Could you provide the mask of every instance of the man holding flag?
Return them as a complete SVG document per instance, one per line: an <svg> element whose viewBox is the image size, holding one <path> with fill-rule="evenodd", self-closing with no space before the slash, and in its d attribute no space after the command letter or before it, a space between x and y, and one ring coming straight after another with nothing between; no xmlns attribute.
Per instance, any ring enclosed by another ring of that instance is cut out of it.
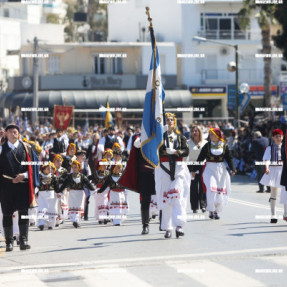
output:
<svg viewBox="0 0 287 287"><path fill-rule="evenodd" d="M146 91L143 116L141 139L141 150L143 158L152 166L155 167L155 175L156 191L158 199L158 206L162 213L161 229L166 231L165 238L170 238L173 227L176 227L176 233L177 237L184 235L182 227L186 219L186 204L190 186L190 175L186 165L181 165L183 157L188 156L189 150L186 139L184 136L178 134L176 130L176 120L174 114L166 114L168 126L164 126L165 120L163 103L165 99L165 95L161 80L161 74L158 51L151 22L152 19L149 17L152 48L152 55ZM149 9L147 7L147 15L149 16Z"/></svg>

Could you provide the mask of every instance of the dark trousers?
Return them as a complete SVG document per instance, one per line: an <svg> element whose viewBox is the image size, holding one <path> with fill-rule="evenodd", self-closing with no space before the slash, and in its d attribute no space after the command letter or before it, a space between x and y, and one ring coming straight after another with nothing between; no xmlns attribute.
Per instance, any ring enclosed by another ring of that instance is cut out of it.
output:
<svg viewBox="0 0 287 287"><path fill-rule="evenodd" d="M261 184L260 181L264 174L265 168L265 166L263 165L256 165L255 167L257 174L257 179L259 186L259 190L262 191L264 190L264 185ZM267 187L268 190L270 190L270 187Z"/></svg>
<svg viewBox="0 0 287 287"><path fill-rule="evenodd" d="M8 182L1 182L1 188L0 195L1 205L3 216L3 227L9 227L13 225L12 217L14 212L18 209L19 217L19 225L24 225L29 223L28 215L29 201L29 189L27 183L21 183L15 184Z"/></svg>
<svg viewBox="0 0 287 287"><path fill-rule="evenodd" d="M199 207L201 208L199 209L206 208L206 194L204 193L203 186L201 179L201 174L196 174L194 180L191 181L190 192L190 197L191 209L194 210L198 210L198 206Z"/></svg>
<svg viewBox="0 0 287 287"><path fill-rule="evenodd" d="M143 172L139 174L139 179L138 177L139 183L139 187L141 198L141 210L149 210L151 199L151 195L154 195L155 193L155 187L154 174L152 173L147 172Z"/></svg>

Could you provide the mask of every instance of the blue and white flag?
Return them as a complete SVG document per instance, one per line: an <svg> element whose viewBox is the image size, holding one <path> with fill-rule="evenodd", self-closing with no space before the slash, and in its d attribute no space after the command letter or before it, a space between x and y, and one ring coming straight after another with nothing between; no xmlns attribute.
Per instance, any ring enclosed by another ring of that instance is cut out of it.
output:
<svg viewBox="0 0 287 287"><path fill-rule="evenodd" d="M28 127L28 120L27 116L25 116L24 123L24 131L26 131Z"/></svg>
<svg viewBox="0 0 287 287"><path fill-rule="evenodd" d="M159 149L163 143L163 127L164 123L163 118L163 103L165 99L165 93L162 84L158 50L157 48L153 30L153 28L150 28L151 39L152 45L152 54L146 90L146 93L144 105L143 117L141 131L141 151L144 159L154 167L158 167L160 162L159 157Z"/></svg>
<svg viewBox="0 0 287 287"><path fill-rule="evenodd" d="M86 134L88 132L89 128L89 122L87 117L86 117L84 129L84 134Z"/></svg>

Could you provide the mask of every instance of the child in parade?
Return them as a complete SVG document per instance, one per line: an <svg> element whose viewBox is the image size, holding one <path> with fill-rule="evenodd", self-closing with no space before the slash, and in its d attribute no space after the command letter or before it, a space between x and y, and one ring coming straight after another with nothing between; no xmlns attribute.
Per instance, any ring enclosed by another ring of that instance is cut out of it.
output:
<svg viewBox="0 0 287 287"><path fill-rule="evenodd" d="M46 223L49 229L53 229L56 224L56 219L58 215L57 205L58 201L58 197L61 197L58 193L58 184L57 179L53 172L53 168L51 165L50 161L49 164L45 164L41 166L40 171L40 183L37 200L38 206L38 228L43 231Z"/></svg>
<svg viewBox="0 0 287 287"><path fill-rule="evenodd" d="M109 203L109 199L108 196L109 190L107 189L101 193L96 193L94 194L95 204L95 217L97 221L98 219L99 224L103 224L101 223L107 224L108 220ZM109 171L107 169L107 160L105 159L101 159L103 160L98 161L97 165L96 170L93 174L88 177L96 187L96 188L100 189L103 185L109 175Z"/></svg>
<svg viewBox="0 0 287 287"><path fill-rule="evenodd" d="M69 200L68 204L69 208L69 215L74 227L76 228L80 227L81 215L84 211L85 196L84 187L86 187L91 190L95 190L95 187L93 186L85 175L81 173L81 163L75 160L71 164L72 173L68 174L62 185L59 189L59 192L62 192L65 188L69 188Z"/></svg>
<svg viewBox="0 0 287 287"><path fill-rule="evenodd" d="M111 165L110 164L112 160L113 156L113 150L111 149L106 149L103 154L103 158L107 160L108 164L107 167L109 171L111 169Z"/></svg>
<svg viewBox="0 0 287 287"><path fill-rule="evenodd" d="M283 163L282 161L281 150L283 138L283 131L280 129L276 129L272 131L272 135L273 143L266 148L264 153L263 160L265 163L265 172L260 182L262 185L271 186L271 194L269 199L271 211L271 219L270 223L277 223L278 219L276 217L276 212L275 210L277 194L281 187L280 183Z"/></svg>
<svg viewBox="0 0 287 287"><path fill-rule="evenodd" d="M61 197L58 201L58 211L59 215L57 219L56 226L56 227L68 218L68 197L69 193L65 190L64 190ZM54 173L56 176L59 184L59 188L61 184L62 184L68 173L66 169L62 166L63 161L63 157L58 154L54 156L53 162L56 168Z"/></svg>
<svg viewBox="0 0 287 287"><path fill-rule="evenodd" d="M231 190L231 184L230 177L225 165L224 161L225 159L227 163L232 172L232 176L234 176L236 172L231 153L227 145L224 140L222 132L217 128L211 128L209 131L209 141L205 144L200 153L197 159L197 162L202 162L206 160L202 174L203 186L206 193L207 201L207 209L209 212L209 217L212 219L220 219L218 214L223 210L223 206L227 204L228 200ZM200 169L200 165L194 165L191 169L193 178L196 176L196 172Z"/></svg>
<svg viewBox="0 0 287 287"><path fill-rule="evenodd" d="M109 209L110 217L112 218L114 226L120 226L122 222L122 220L126 217L128 210L128 204L126 200L125 192L125 188L121 185L118 182L120 178L122 175L122 164L118 164L113 168L112 172L106 180L102 187L96 192L101 193L108 189L109 193L110 200Z"/></svg>
<svg viewBox="0 0 287 287"><path fill-rule="evenodd" d="M81 173L82 173L87 177L91 175L91 170L89 165L87 161L86 160L86 151L84 150L79 150L76 152L77 162L78 160L81 164ZM90 191L88 188L84 187L85 195L85 201L84 212L83 217L84 215L84 220L88 220L88 211L90 195Z"/></svg>
<svg viewBox="0 0 287 287"><path fill-rule="evenodd" d="M62 165L68 172L69 173L71 173L71 166L73 161L76 160L76 145L74 143L70 143L67 149L66 156L64 156L64 159Z"/></svg>

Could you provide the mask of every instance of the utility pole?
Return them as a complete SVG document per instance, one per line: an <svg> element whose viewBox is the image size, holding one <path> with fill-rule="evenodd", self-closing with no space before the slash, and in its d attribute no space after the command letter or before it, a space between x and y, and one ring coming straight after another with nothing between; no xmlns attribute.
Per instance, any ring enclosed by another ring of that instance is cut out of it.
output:
<svg viewBox="0 0 287 287"><path fill-rule="evenodd" d="M235 73L236 91L236 126L239 131L240 123L240 113L239 96L239 86L238 63L238 45L234 45L235 51L235 58L236 68Z"/></svg>
<svg viewBox="0 0 287 287"><path fill-rule="evenodd" d="M33 54L35 55L33 58L33 107L39 108L38 107L39 102L38 97L38 80L39 82L38 68L39 64L38 59L38 38L36 37L34 37L34 47ZM34 125L37 121L38 123L38 111L34 111L36 112L32 112L32 122Z"/></svg>

